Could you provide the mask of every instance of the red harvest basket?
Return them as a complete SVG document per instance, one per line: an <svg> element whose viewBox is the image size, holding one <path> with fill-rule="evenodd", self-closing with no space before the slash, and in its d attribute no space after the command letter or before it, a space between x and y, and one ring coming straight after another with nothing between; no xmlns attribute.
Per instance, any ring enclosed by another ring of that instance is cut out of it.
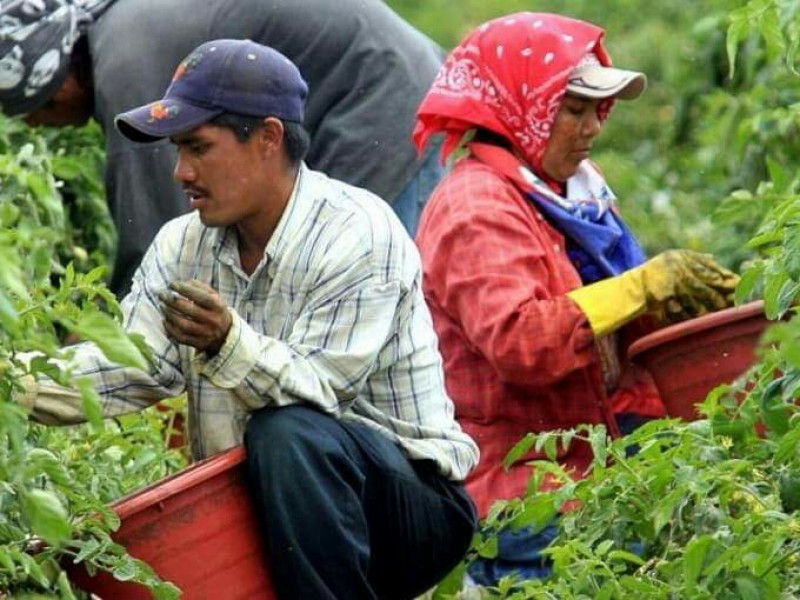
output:
<svg viewBox="0 0 800 600"><path fill-rule="evenodd" d="M709 392L718 385L732 382L755 362L757 344L764 330L771 322L766 318L762 301L756 301L703 316L659 330L636 341L629 348L628 355L631 360L642 365L652 374L669 416L690 420L699 418L695 404L704 400Z"/></svg>
<svg viewBox="0 0 800 600"><path fill-rule="evenodd" d="M147 562L161 578L172 582L182 589L184 600L219 600L276 599L266 561L266 552L261 540L255 514L246 485L244 448L239 447L192 465L185 470L139 491L115 503L113 507L121 518L121 527L113 536L116 541L124 545L132 555ZM151 594L145 587L129 582L119 582L105 572L91 578L80 565L69 565L70 579L80 588L105 600L150 600Z"/></svg>

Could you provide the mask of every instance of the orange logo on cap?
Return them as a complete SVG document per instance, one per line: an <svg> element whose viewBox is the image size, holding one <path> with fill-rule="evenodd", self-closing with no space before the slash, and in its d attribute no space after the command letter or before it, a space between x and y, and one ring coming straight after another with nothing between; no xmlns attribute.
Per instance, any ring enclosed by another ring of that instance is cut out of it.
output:
<svg viewBox="0 0 800 600"><path fill-rule="evenodd" d="M191 55L184 60L177 68L173 76L172 81L173 83L183 77L187 72L195 67L203 58L203 54L198 52Z"/></svg>
<svg viewBox="0 0 800 600"><path fill-rule="evenodd" d="M164 103L159 102L151 106L149 122L171 118L177 115L180 109L176 106L167 107Z"/></svg>

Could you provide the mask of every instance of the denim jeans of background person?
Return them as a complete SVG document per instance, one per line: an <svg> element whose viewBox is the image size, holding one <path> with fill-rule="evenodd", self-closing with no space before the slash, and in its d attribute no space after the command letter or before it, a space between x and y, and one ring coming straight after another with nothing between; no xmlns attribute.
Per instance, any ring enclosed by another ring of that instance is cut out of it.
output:
<svg viewBox="0 0 800 600"><path fill-rule="evenodd" d="M464 145L463 154L437 188L424 208L416 238L423 261L425 293L439 337L449 395L454 399L457 419L480 445L481 460L466 482L483 518L496 500L514 499L527 493L532 475L531 461L546 458L543 452L531 452L507 468L503 462L510 449L528 434L567 429L583 424L604 424L611 435L620 436L624 425L664 415L664 408L649 374L628 362L621 348L647 325L641 317L661 324L729 306L738 277L709 257L688 251L668 251L649 260L619 214L614 193L589 155L616 100L636 98L645 88L644 74L611 67L602 29L590 23L546 13L516 13L480 25L451 52L419 110L415 138L422 148L431 135L444 134L443 154L448 156ZM515 572L525 578L541 576L549 567L540 554L555 533L551 525L543 531L499 532L499 554L494 561L477 561L470 570L474 580L490 585ZM584 477L593 460L589 444L575 442L558 452L558 463L577 477Z"/></svg>
<svg viewBox="0 0 800 600"><path fill-rule="evenodd" d="M162 224L190 210L183 193L171 176L176 153L167 141L136 145L114 130L114 116L162 94L179 62L200 42L217 38L250 39L274 48L296 63L310 87L304 125L312 137L306 164L339 180L368 189L392 205L418 175L419 160L410 138L416 109L445 55L438 45L399 16L381 0L28 0L0 3L0 58L9 65L8 75L0 89L0 104L6 115L26 114L27 123L37 125L77 125L96 118L105 136L105 177L107 205L120 238L110 288L121 297L129 289L134 271ZM425 199L405 197L398 212L411 233L416 229L417 204ZM36 63L57 66L45 76Z"/></svg>
<svg viewBox="0 0 800 600"><path fill-rule="evenodd" d="M301 124L307 87L297 68L281 53L251 41L217 40L201 44L182 62L162 99L121 114L116 123L121 134L141 143L168 137L177 149L176 178L195 212L168 221L151 244L121 305L127 330L144 336L154 357L147 372L113 364L91 342L75 345L72 366L76 376L89 378L107 416L138 410L167 397L187 392L192 454L200 459L245 442L253 497L263 527L274 584L281 599L409 599L429 589L457 563L468 548L476 525L475 510L462 482L478 460L477 446L455 421L453 405L446 392L437 340L421 288L421 266L417 249L388 205L372 193L310 170L302 161L309 140ZM19 400L43 422L73 422L83 420L81 395L46 381L29 382Z"/></svg>
<svg viewBox="0 0 800 600"><path fill-rule="evenodd" d="M406 229L412 237L416 235L417 226L424 207L435 188L444 176L447 168L441 164L439 148L441 143L434 143L428 150L416 175L398 196L392 207Z"/></svg>

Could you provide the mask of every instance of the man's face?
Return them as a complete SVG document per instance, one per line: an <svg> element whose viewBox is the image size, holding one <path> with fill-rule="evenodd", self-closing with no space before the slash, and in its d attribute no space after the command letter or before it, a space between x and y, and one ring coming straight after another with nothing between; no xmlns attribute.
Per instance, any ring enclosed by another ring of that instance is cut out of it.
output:
<svg viewBox="0 0 800 600"><path fill-rule="evenodd" d="M264 161L258 133L253 134L247 142L239 142L234 133L229 129L212 125L203 125L188 133L175 136L172 140L178 151L178 159L173 176L182 186L189 198L190 207L198 211L201 220L206 226L219 227L233 225L258 216L271 208L264 203L265 192Z"/></svg>
<svg viewBox="0 0 800 600"><path fill-rule="evenodd" d="M71 72L62 86L54 96L48 100L46 104L25 116L24 121L30 126L49 126L53 127L70 126L84 126L92 116L93 110L93 99L90 91L79 84Z"/></svg>

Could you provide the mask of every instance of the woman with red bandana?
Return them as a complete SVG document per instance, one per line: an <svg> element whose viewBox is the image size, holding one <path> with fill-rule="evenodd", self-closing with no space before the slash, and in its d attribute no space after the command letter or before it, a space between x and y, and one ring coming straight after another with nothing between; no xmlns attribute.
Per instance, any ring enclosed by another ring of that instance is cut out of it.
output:
<svg viewBox="0 0 800 600"><path fill-rule="evenodd" d="M668 251L649 260L616 211L615 197L598 168L587 158L615 101L636 99L647 85L643 74L614 68L603 44L604 31L593 24L551 14L518 13L483 24L451 52L419 110L414 137L420 149L433 134L444 134L443 156L463 149L462 156L434 193L424 211L417 236L424 267L424 289L440 340L448 391L455 402L460 424L480 445L481 461L467 483L483 517L494 501L523 495L532 473L527 461L544 457L531 452L506 471L501 461L525 433L570 428L582 423L603 423L615 437L648 419L663 416L664 408L648 375L620 359L620 337L639 316L648 315L650 322L672 322L729 306L738 278L707 256L683 250ZM501 532L498 559L474 563L469 572L478 583L492 586L501 576L546 577L550 568L538 552L553 539L555 526L540 532ZM584 476L592 460L588 445L575 443L557 458L576 477Z"/></svg>

